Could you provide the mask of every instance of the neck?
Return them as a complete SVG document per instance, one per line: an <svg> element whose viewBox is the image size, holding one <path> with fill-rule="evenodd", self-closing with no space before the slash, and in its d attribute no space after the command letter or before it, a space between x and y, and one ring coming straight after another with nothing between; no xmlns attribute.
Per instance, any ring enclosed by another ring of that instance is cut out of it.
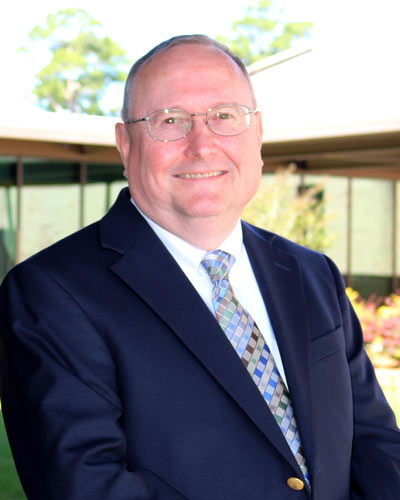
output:
<svg viewBox="0 0 400 500"><path fill-rule="evenodd" d="M167 231L177 236L183 240L198 248L206 250L212 250L217 249L220 245L232 232L236 224L240 218L240 213L233 213L233 211L228 210L220 214L205 216L190 216L184 215L172 217L170 213L159 210L148 213L140 207L136 201L131 198L131 200L135 206L143 216Z"/></svg>
<svg viewBox="0 0 400 500"><path fill-rule="evenodd" d="M223 220L213 217L207 217L192 219L188 222L185 218L180 221L172 221L168 218L163 219L161 218L153 218L144 213L134 202L135 206L144 217L154 223L185 241L196 247L207 251L217 249L220 245L232 232L238 220Z"/></svg>
<svg viewBox="0 0 400 500"><path fill-rule="evenodd" d="M165 229L191 244L206 251L217 249L233 230L237 221L230 223L226 222L222 223L215 221L201 219L189 224L183 224L176 227L167 227L163 226Z"/></svg>

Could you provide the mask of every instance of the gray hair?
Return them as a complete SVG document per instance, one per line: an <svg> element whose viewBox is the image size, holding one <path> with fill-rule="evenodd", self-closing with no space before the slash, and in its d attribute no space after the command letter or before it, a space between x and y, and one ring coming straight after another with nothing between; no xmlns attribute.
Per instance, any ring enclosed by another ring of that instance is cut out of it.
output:
<svg viewBox="0 0 400 500"><path fill-rule="evenodd" d="M205 35L196 34L194 35L182 35L173 37L161 43L152 49L145 55L136 61L131 68L126 81L124 95L124 100L121 115L123 121L126 122L130 119L129 115L129 111L131 107L132 97L135 77L140 69L144 65L157 54L167 50L175 46L186 44L195 44L209 47L213 47L228 55L233 62L238 66L245 76L248 81L254 99L254 94L249 76L246 68L242 60L225 45Z"/></svg>

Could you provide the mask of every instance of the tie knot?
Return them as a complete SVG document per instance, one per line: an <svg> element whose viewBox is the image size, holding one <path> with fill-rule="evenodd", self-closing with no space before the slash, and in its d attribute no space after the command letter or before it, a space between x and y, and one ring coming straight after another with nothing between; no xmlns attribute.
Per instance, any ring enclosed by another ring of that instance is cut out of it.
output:
<svg viewBox="0 0 400 500"><path fill-rule="evenodd" d="M235 259L232 255L221 250L214 250L206 253L201 262L201 263L209 275L212 282L215 282L224 278L228 278L228 273L230 268L233 264Z"/></svg>

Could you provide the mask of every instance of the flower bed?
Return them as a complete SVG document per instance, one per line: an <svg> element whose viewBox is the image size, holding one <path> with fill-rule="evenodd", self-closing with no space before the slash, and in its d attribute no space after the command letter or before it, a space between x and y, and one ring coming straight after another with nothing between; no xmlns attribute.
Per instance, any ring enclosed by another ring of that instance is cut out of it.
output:
<svg viewBox="0 0 400 500"><path fill-rule="evenodd" d="M361 298L357 291L347 287L347 294L362 325L366 350L376 368L381 366L392 367L400 367L400 294L395 294L379 298L372 296L367 300Z"/></svg>

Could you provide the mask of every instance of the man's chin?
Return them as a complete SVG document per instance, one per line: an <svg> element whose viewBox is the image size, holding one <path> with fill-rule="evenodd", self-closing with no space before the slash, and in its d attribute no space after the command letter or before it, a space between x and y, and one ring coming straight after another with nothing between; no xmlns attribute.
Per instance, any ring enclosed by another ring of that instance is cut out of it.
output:
<svg viewBox="0 0 400 500"><path fill-rule="evenodd" d="M208 219L223 220L231 218L235 219L235 222L240 216L241 212L237 209L234 210L233 208L225 203L218 203L206 201L194 201L183 208L182 213L184 213L187 218L191 218L197 221L206 220Z"/></svg>

